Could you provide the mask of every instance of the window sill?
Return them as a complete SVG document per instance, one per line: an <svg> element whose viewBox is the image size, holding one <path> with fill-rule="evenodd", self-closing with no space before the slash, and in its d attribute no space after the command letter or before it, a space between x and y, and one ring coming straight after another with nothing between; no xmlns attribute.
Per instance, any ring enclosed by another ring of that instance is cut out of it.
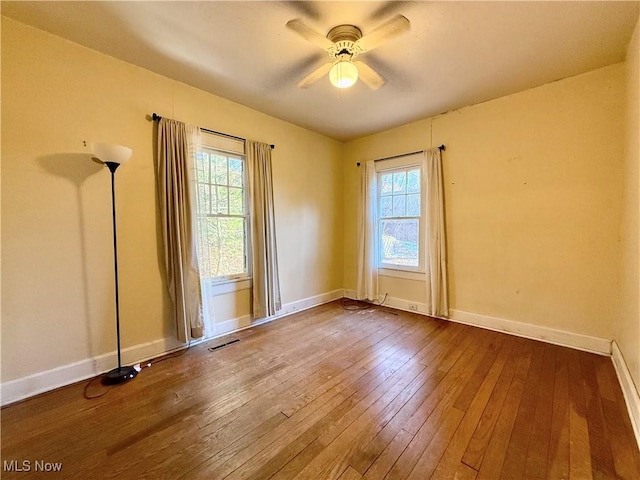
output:
<svg viewBox="0 0 640 480"><path fill-rule="evenodd" d="M244 278L221 280L215 280L210 278L202 280L206 289L214 295L222 295L238 291L250 289L252 285L252 280L249 276Z"/></svg>
<svg viewBox="0 0 640 480"><path fill-rule="evenodd" d="M378 274L381 276L399 278L412 280L423 281L425 280L425 272L403 270L386 268L378 268Z"/></svg>

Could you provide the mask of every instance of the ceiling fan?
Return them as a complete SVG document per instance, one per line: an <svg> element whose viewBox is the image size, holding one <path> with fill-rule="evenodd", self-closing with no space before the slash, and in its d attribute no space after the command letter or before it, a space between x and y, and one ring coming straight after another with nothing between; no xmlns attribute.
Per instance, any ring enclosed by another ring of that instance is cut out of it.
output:
<svg viewBox="0 0 640 480"><path fill-rule="evenodd" d="M408 19L402 15L397 15L363 37L362 31L356 26L348 24L339 25L331 29L326 36L323 36L298 19L291 20L285 25L305 39L325 50L331 59L329 63L324 64L299 81L297 85L301 88L308 88L328 73L331 83L338 88L347 88L353 85L359 77L370 89L377 90L386 83L385 79L367 64L359 60L353 61L358 55L370 51L406 31L411 27Z"/></svg>

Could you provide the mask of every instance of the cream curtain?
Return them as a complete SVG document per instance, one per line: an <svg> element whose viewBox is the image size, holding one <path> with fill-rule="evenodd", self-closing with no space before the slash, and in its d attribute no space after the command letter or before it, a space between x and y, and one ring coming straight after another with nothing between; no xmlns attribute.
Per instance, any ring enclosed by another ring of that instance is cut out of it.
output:
<svg viewBox="0 0 640 480"><path fill-rule="evenodd" d="M157 176L164 245L165 266L169 293L173 303L178 339L185 343L191 338L202 338L204 327L202 305L202 298L197 253L195 186L195 158L200 132L199 127L164 118L158 121Z"/></svg>
<svg viewBox="0 0 640 480"><path fill-rule="evenodd" d="M445 226L444 217L444 201L442 163L441 152L439 148L432 148L426 151L422 170L423 182L426 187L426 201L425 210L426 216L425 243L424 247L425 255L427 306L431 315L442 317L448 317L448 303L447 280Z"/></svg>
<svg viewBox="0 0 640 480"><path fill-rule="evenodd" d="M361 177L358 208L358 269L356 297L360 300L376 301L378 296L378 276L376 256L378 239L376 234L377 204L377 183L375 165L374 161L368 161L361 171Z"/></svg>
<svg viewBox="0 0 640 480"><path fill-rule="evenodd" d="M251 211L250 216L251 220L252 278L252 313L254 318L261 318L273 315L281 308L281 301L278 268L276 234L272 182L271 159L271 147L267 144L247 140L247 160Z"/></svg>

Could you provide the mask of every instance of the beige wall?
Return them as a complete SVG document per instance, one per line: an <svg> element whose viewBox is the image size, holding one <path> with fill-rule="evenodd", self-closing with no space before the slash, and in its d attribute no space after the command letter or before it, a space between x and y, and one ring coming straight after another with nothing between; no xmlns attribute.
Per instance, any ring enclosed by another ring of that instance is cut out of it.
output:
<svg viewBox="0 0 640 480"><path fill-rule="evenodd" d="M640 245L639 241L640 231L639 217L640 213L640 58L640 21L636 26L633 37L628 49L626 64L627 123L626 128L627 135L625 143L623 171L622 198L621 247L620 317L616 325L615 338L624 356L637 389L640 394Z"/></svg>
<svg viewBox="0 0 640 480"><path fill-rule="evenodd" d="M450 302L452 309L605 338L612 338L612 320L617 313L618 247L622 147L624 132L624 66L619 64L418 122L348 143L346 147L345 180L345 289L355 289L355 221L358 183L356 162L438 145L445 143L444 167ZM381 293L416 302L424 302L423 286L416 281L385 278L380 281Z"/></svg>
<svg viewBox="0 0 640 480"><path fill-rule="evenodd" d="M173 336L175 330L169 316L160 256L153 157L153 124L144 117L152 112L228 133L276 144L273 159L276 218L283 303L291 302L342 288L342 144L224 99L171 80L3 17L2 33L2 382L114 351L115 345L109 174L105 168L93 163L82 140L121 143L134 148L133 160L117 172L117 190L122 332L123 347L138 345ZM218 304L219 322L248 313L247 294L226 295Z"/></svg>

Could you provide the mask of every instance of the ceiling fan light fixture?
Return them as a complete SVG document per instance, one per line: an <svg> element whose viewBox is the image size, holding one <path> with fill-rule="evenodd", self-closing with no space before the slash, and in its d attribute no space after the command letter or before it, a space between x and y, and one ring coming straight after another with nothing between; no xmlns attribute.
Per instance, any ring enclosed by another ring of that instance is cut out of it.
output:
<svg viewBox="0 0 640 480"><path fill-rule="evenodd" d="M332 85L338 88L348 88L354 85L358 78L358 68L349 60L341 60L334 64L329 72L329 78Z"/></svg>

